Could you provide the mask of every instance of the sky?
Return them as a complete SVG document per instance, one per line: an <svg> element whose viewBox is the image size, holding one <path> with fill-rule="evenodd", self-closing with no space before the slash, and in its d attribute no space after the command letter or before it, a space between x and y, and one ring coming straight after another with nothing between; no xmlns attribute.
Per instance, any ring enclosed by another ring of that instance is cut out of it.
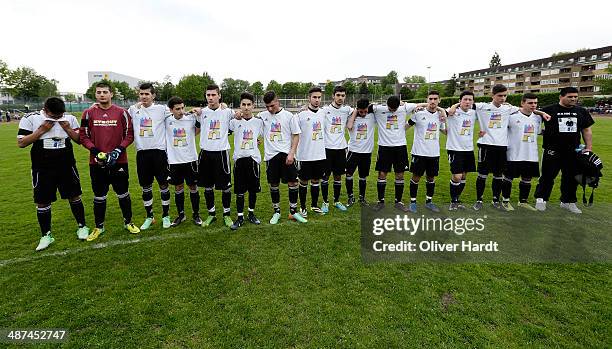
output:
<svg viewBox="0 0 612 349"><path fill-rule="evenodd" d="M398 71L399 80L408 75L421 75L433 81L449 79L453 74L487 67L493 52L498 51L503 65L546 57L556 52L612 45L612 28L610 24L611 2L585 0L581 1L426 1L420 2L380 0L374 1L339 1L321 0L299 1L197 1L183 0L161 1L73 1L3 0L0 14L0 58L12 69L22 66L32 67L40 74L58 80L60 92L83 92L88 88L87 71L112 71L151 81L161 81L168 75L175 84L183 75L207 72L220 84L225 77L266 83L272 79L282 83L289 81L322 82L366 75L385 75L392 70Z"/></svg>

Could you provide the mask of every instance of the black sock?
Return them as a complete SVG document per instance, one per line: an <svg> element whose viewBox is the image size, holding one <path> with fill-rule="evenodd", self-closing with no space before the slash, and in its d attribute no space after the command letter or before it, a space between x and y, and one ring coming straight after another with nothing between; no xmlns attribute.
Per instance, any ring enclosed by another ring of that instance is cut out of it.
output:
<svg viewBox="0 0 612 349"><path fill-rule="evenodd" d="M84 206L81 199L79 198L78 200L74 201L70 201L70 204L71 210L76 221L79 227L82 227L86 225Z"/></svg>
<svg viewBox="0 0 612 349"><path fill-rule="evenodd" d="M304 184L300 183L299 186L299 194L300 208L305 210L306 206L307 186L307 184Z"/></svg>
<svg viewBox="0 0 612 349"><path fill-rule="evenodd" d="M209 215L214 216L216 213L215 204L214 193L214 189L212 188L205 188L204 190L204 194L207 208Z"/></svg>
<svg viewBox="0 0 612 349"><path fill-rule="evenodd" d="M396 179L395 182L395 202L401 202L402 200L404 189L404 181L403 179L401 180Z"/></svg>
<svg viewBox="0 0 612 349"><path fill-rule="evenodd" d="M416 200L418 192L418 182L416 182L411 179L410 182L410 194L411 202L416 202Z"/></svg>
<svg viewBox="0 0 612 349"><path fill-rule="evenodd" d="M175 204L177 211L178 215L184 214L184 202L185 200L184 189L180 189L180 190L175 191Z"/></svg>
<svg viewBox="0 0 612 349"><path fill-rule="evenodd" d="M117 195L119 203L120 208L122 212L122 215L124 219L124 224L126 224L131 223L132 215L132 207L131 198L129 192L125 192L127 193L119 194Z"/></svg>
<svg viewBox="0 0 612 349"><path fill-rule="evenodd" d="M385 197L386 183L386 179L378 179L377 184L378 201L384 203Z"/></svg>
<svg viewBox="0 0 612 349"><path fill-rule="evenodd" d="M146 210L147 217L152 218L153 216L153 201L152 186L147 186L149 187L143 187L142 190L142 198L145 210Z"/></svg>
<svg viewBox="0 0 612 349"><path fill-rule="evenodd" d="M509 201L511 193L512 187L512 180L514 179L510 178L504 177L502 181L502 197L504 200L505 201Z"/></svg>
<svg viewBox="0 0 612 349"><path fill-rule="evenodd" d="M531 181L524 181L522 179L519 183L519 201L525 204L528 200L529 195L531 188Z"/></svg>
<svg viewBox="0 0 612 349"><path fill-rule="evenodd" d="M41 231L42 236L45 236L51 229L51 205L47 205L49 206L41 207L37 207L37 217Z"/></svg>
<svg viewBox="0 0 612 349"><path fill-rule="evenodd" d="M280 194L279 187L270 187L271 200L273 208L275 212L276 213L280 213ZM291 202L291 191L289 196L290 198L289 202L290 201Z"/></svg>
<svg viewBox="0 0 612 349"><path fill-rule="evenodd" d="M341 180L336 181L335 179L333 184L334 198L334 202L339 202L339 198L340 198L342 184Z"/></svg>
<svg viewBox="0 0 612 349"><path fill-rule="evenodd" d="M465 179L462 179L458 188L458 190L457 194L458 198L459 199L465 187L466 181Z"/></svg>
<svg viewBox="0 0 612 349"><path fill-rule="evenodd" d="M311 203L312 207L318 207L319 191L319 183L311 183L310 190L311 188Z"/></svg>
<svg viewBox="0 0 612 349"><path fill-rule="evenodd" d="M289 194L288 192L290 210L290 214L293 214L297 212L298 194L299 190L298 189L298 185L294 185L296 186L289 186ZM280 213L280 207L277 212Z"/></svg>
<svg viewBox="0 0 612 349"><path fill-rule="evenodd" d="M461 183L459 182L454 182L451 178L449 188L450 186L450 192L451 202L455 203L459 201L459 194Z"/></svg>
<svg viewBox="0 0 612 349"><path fill-rule="evenodd" d="M487 175L483 175L479 174L476 180L476 195L477 201L481 201L483 200L483 196L486 185L486 183Z"/></svg>
<svg viewBox="0 0 612 349"><path fill-rule="evenodd" d="M103 228L105 220L106 206L106 196L102 196L104 197L94 197L93 203L94 207L94 210L95 224L97 228Z"/></svg>
<svg viewBox="0 0 612 349"><path fill-rule="evenodd" d="M353 176L351 175L347 175L345 179L345 185L348 197L352 197L353 195Z"/></svg>
<svg viewBox="0 0 612 349"><path fill-rule="evenodd" d="M431 181L426 180L426 202L431 202L434 195L435 189L435 180Z"/></svg>
<svg viewBox="0 0 612 349"><path fill-rule="evenodd" d="M197 187L193 190L190 189L190 198L192 209L194 215L199 215L200 195Z"/></svg>
<svg viewBox="0 0 612 349"><path fill-rule="evenodd" d="M160 193L162 204L162 217L165 217L169 215L170 199L170 192L168 187L164 188L166 189L160 189Z"/></svg>
<svg viewBox="0 0 612 349"><path fill-rule="evenodd" d="M494 202L498 202L499 200L502 188L503 177L499 176L494 176L492 182L492 188L493 200Z"/></svg>
<svg viewBox="0 0 612 349"><path fill-rule="evenodd" d="M366 191L367 179L365 178L359 178L359 198L364 200Z"/></svg>
<svg viewBox="0 0 612 349"><path fill-rule="evenodd" d="M257 194L254 190L253 192L249 192L248 203L248 208L250 212L253 212L255 210L257 197Z"/></svg>
<svg viewBox="0 0 612 349"><path fill-rule="evenodd" d="M321 191L323 199L323 202L326 203L328 202L328 180L326 179L320 182Z"/></svg>
<svg viewBox="0 0 612 349"><path fill-rule="evenodd" d="M231 211L231 189L227 189L223 191L222 192L222 197L223 215L225 216L229 216Z"/></svg>
<svg viewBox="0 0 612 349"><path fill-rule="evenodd" d="M244 205L245 201L244 198L244 194L236 194L236 205L237 213L239 216L243 214L244 209Z"/></svg>

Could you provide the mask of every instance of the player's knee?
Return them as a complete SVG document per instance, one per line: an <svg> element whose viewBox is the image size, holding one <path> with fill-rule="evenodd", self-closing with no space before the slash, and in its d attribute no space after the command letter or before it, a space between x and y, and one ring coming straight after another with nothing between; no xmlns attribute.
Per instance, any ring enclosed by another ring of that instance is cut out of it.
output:
<svg viewBox="0 0 612 349"><path fill-rule="evenodd" d="M79 195L69 198L69 202L74 203L81 201L81 195Z"/></svg>
<svg viewBox="0 0 612 349"><path fill-rule="evenodd" d="M179 185L175 185L175 191L180 191L184 190L184 184L177 184ZM191 189L191 186L190 187Z"/></svg>

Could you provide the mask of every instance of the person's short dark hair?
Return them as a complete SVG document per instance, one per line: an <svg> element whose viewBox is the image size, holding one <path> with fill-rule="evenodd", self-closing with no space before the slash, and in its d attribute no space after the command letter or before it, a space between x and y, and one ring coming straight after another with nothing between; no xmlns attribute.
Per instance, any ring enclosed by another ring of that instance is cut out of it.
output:
<svg viewBox="0 0 612 349"><path fill-rule="evenodd" d="M219 95L220 93L220 89L218 85L214 84L211 84L206 87L206 91L212 90L216 90Z"/></svg>
<svg viewBox="0 0 612 349"><path fill-rule="evenodd" d="M274 91L268 91L264 94L263 99L264 103L267 104L271 103L276 97L276 95Z"/></svg>
<svg viewBox="0 0 612 349"><path fill-rule="evenodd" d="M44 108L50 112L51 113L57 116L62 115L66 110L64 101L60 98L56 97L50 97L45 100L44 104Z"/></svg>
<svg viewBox="0 0 612 349"><path fill-rule="evenodd" d="M362 98L358 100L356 105L358 109L364 109L368 108L369 104L369 100L366 98Z"/></svg>
<svg viewBox="0 0 612 349"><path fill-rule="evenodd" d="M184 102L182 98L175 96L174 96L170 98L168 102L168 107L171 109L173 109L175 105L180 104L184 104Z"/></svg>
<svg viewBox="0 0 612 349"><path fill-rule="evenodd" d="M538 96L534 93L524 93L522 96L522 102L524 102L528 99L538 99Z"/></svg>
<svg viewBox="0 0 612 349"><path fill-rule="evenodd" d="M322 93L322 89L320 87L314 86L315 87L311 87L308 92L309 96L313 93L317 92Z"/></svg>
<svg viewBox="0 0 612 349"><path fill-rule="evenodd" d="M139 90L150 90L151 94L155 94L156 92L153 84L149 82L145 82L139 85Z"/></svg>
<svg viewBox="0 0 612 349"><path fill-rule="evenodd" d="M472 96L472 98L474 98L474 94L473 92L468 90L465 90L461 92L459 100L460 98L460 100L465 96Z"/></svg>
<svg viewBox="0 0 612 349"><path fill-rule="evenodd" d="M579 92L577 88L575 87L570 86L568 87L564 87L560 89L560 96L564 96L568 94L569 93L577 93Z"/></svg>
<svg viewBox="0 0 612 349"><path fill-rule="evenodd" d="M499 93L505 92L508 90L506 86L502 84L497 84L493 86L492 90L492 94L495 95Z"/></svg>
<svg viewBox="0 0 612 349"><path fill-rule="evenodd" d="M433 95L437 95L439 98L440 94L437 90L432 90L430 91L429 91L427 96Z"/></svg>
<svg viewBox="0 0 612 349"><path fill-rule="evenodd" d="M95 86L95 88L108 88L112 93L112 85L111 87L110 83L103 81L99 81Z"/></svg>
<svg viewBox="0 0 612 349"><path fill-rule="evenodd" d="M343 86L335 86L333 92L334 96L337 92L342 92L346 93L346 88Z"/></svg>
<svg viewBox="0 0 612 349"><path fill-rule="evenodd" d="M400 100L398 96L392 95L387 100L387 107L391 109L397 109L400 105Z"/></svg>
<svg viewBox="0 0 612 349"><path fill-rule="evenodd" d="M254 98L253 94L252 94L248 92L244 92L240 95L240 99L241 101L245 99L250 100L253 104L254 102Z"/></svg>

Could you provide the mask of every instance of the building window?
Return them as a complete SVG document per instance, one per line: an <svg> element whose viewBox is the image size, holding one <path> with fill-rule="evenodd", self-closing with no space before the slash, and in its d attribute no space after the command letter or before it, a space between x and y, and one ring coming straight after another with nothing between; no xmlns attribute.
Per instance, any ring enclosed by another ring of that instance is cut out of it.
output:
<svg viewBox="0 0 612 349"><path fill-rule="evenodd" d="M599 63L597 64L595 69L599 70L604 69L606 69L608 67L609 63Z"/></svg>
<svg viewBox="0 0 612 349"><path fill-rule="evenodd" d="M586 58L586 57L583 56L579 58L579 62L584 62Z"/></svg>
<svg viewBox="0 0 612 349"><path fill-rule="evenodd" d="M572 77L573 77L575 78L580 76L580 72L574 72L572 73Z"/></svg>
<svg viewBox="0 0 612 349"><path fill-rule="evenodd" d="M612 53L608 52L603 54L602 53L602 57L603 59L610 58L612 55Z"/></svg>

